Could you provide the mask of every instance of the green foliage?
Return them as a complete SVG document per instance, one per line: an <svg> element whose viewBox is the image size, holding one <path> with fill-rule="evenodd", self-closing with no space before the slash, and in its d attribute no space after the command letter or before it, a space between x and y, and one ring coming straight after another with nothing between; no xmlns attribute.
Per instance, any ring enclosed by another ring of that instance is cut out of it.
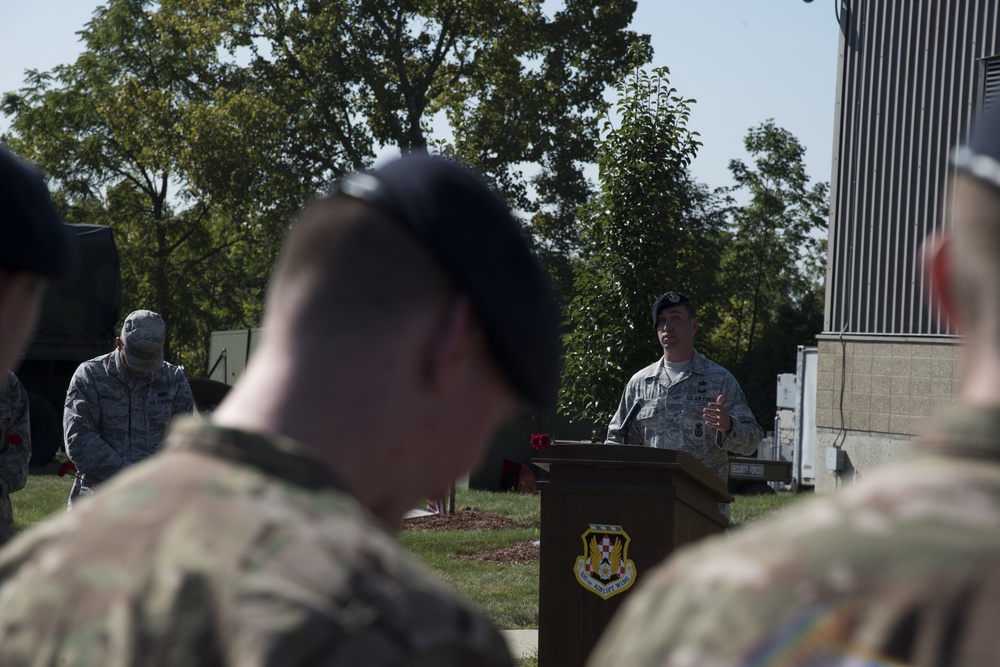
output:
<svg viewBox="0 0 1000 667"><path fill-rule="evenodd" d="M719 277L726 290L718 305L718 323L706 331L707 342L720 363L727 366L739 380L758 419L767 424L774 417L777 373L794 371L797 345L813 344L822 326L823 299L822 282L825 260L825 231L828 203L826 182L810 186L803 159L805 150L794 136L769 120L749 130L744 144L753 161L750 166L737 159L729 164L735 183L728 193L746 195L747 204L729 207L731 223L725 235Z"/></svg>
<svg viewBox="0 0 1000 667"><path fill-rule="evenodd" d="M700 144L686 126L690 101L679 98L667 82L665 68L645 72L637 64L627 81L619 87L618 128L604 118L606 137L599 147L600 189L580 211L581 249L574 276L574 299L568 313L567 353L560 406L565 413L601 428L608 420L630 375L655 359L659 352L648 311L656 297L669 289L686 292L697 305L701 331L697 345L708 356L733 371L759 421L766 424L774 417L777 374L794 370L796 346L813 344L822 324L827 184L810 185L803 163L804 149L794 136L769 121L749 130L745 144L753 164L734 159L729 166L736 185L713 193L690 180L686 168ZM734 196L741 194L747 203L737 205Z"/></svg>
<svg viewBox="0 0 1000 667"><path fill-rule="evenodd" d="M218 134L217 126L204 117L204 109L219 106L221 115L233 108L232 95L216 93L217 59L213 49L164 23L147 0L115 0L98 10L81 35L87 47L74 64L61 66L48 73L29 72L24 88L4 95L3 112L13 118L8 144L16 151L42 167L54 186L56 199L69 222L112 225L121 254L124 312L141 307L159 311L168 323L167 358L193 367L196 374L205 366L205 349L209 330L247 321L259 311L261 289L275 250L275 222L228 191L207 188L204 134ZM251 125L245 116L239 124Z"/></svg>
<svg viewBox="0 0 1000 667"><path fill-rule="evenodd" d="M630 375L655 359L658 347L649 313L655 297L670 289L687 292L695 300L707 298L713 291L712 265L716 256L711 243L722 220L713 210L711 195L694 184L686 171L701 142L687 127L692 100L683 99L669 84L666 67L645 71L646 52L638 45L633 48L633 71L618 87L617 127L608 114L602 119L605 136L598 148L600 188L580 210L581 257L575 271L574 298L568 310L567 352L559 408L568 415L596 425L606 424Z"/></svg>
<svg viewBox="0 0 1000 667"><path fill-rule="evenodd" d="M8 144L44 170L69 221L114 226L122 255L124 311L144 306L162 312L169 325L168 357L201 371L210 330L258 325L263 291L287 222L308 197L324 191L345 172L370 165L383 147L451 153L481 168L521 211L536 215L536 235L553 272L567 264L562 258L576 244L573 217L587 190L582 167L594 159L598 112L604 90L628 69L627 44L649 40L627 29L636 7L635 0L568 0L548 16L541 0L161 0L107 0L81 34L87 46L77 61L45 73L29 72L22 89L4 95L2 111L13 119Z"/></svg>
<svg viewBox="0 0 1000 667"><path fill-rule="evenodd" d="M160 6L182 33L195 33L227 55L226 88L251 91L274 106L272 113L286 124L279 153L299 180L321 190L346 171L369 165L381 147L395 147L404 152L429 150L454 155L484 171L518 210L537 214L533 231L549 251L544 256L554 262L574 245L573 214L588 192L582 166L592 161L598 132L596 118L605 90L628 69L627 46L635 40L647 45L650 39L627 29L636 8L635 0L565 0L558 9L543 11L543 0L426 0L419 2L352 0L166 0Z"/></svg>

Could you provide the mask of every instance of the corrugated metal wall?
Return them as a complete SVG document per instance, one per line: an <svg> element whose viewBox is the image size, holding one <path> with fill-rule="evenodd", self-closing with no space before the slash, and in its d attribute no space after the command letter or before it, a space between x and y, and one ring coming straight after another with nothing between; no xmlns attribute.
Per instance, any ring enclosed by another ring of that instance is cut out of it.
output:
<svg viewBox="0 0 1000 667"><path fill-rule="evenodd" d="M986 68L982 59L1000 54L1000 0L838 0L841 7L841 39L833 171L825 330L831 333L920 336L950 333L926 302L917 254L925 235L942 224L948 159L951 149L964 139L976 112Z"/></svg>

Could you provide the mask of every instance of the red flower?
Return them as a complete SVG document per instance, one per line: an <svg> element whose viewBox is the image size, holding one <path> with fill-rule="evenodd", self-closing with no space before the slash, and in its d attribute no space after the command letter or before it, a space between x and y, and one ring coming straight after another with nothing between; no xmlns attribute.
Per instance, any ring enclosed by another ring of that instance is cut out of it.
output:
<svg viewBox="0 0 1000 667"><path fill-rule="evenodd" d="M13 445L19 446L23 445L23 439L19 434L15 433L8 433L6 437L7 442Z"/></svg>
<svg viewBox="0 0 1000 667"><path fill-rule="evenodd" d="M531 442L531 446L537 450L548 450L551 444L551 437L547 434L535 434L530 437Z"/></svg>
<svg viewBox="0 0 1000 667"><path fill-rule="evenodd" d="M59 477L63 477L68 473L76 471L76 467L72 461L67 461L59 467L57 474Z"/></svg>

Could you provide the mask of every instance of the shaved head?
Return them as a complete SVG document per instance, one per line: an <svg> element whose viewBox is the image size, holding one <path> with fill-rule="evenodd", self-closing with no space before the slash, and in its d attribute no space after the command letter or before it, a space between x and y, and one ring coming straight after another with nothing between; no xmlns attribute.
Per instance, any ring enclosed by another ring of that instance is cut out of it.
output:
<svg viewBox="0 0 1000 667"><path fill-rule="evenodd" d="M400 319L447 302L455 293L455 288L444 272L412 236L376 208L354 199L334 196L314 201L291 230L267 298L266 328L284 333L287 339L316 353L336 342L354 346L369 344L390 335Z"/></svg>
<svg viewBox="0 0 1000 667"><path fill-rule="evenodd" d="M991 336L1000 348L1000 260L1000 198L1000 189L964 174L959 174L954 184L950 219L953 248L953 283L951 291L959 316L966 327Z"/></svg>

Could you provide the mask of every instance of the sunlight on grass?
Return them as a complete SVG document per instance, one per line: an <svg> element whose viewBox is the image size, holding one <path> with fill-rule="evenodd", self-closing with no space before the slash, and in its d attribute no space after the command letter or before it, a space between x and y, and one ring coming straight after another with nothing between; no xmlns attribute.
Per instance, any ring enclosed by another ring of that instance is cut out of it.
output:
<svg viewBox="0 0 1000 667"><path fill-rule="evenodd" d="M456 495L456 509L467 508L508 517L522 523L530 523L531 527L500 530L461 531L457 530L409 530L400 532L400 541L418 558L435 571L453 588L479 608L501 629L537 628L538 583L539 573L538 562L527 565L507 565L459 560L458 556L511 546L521 541L539 539L540 495L458 489ZM738 496L732 506L733 528L737 529L797 503L812 494L774 494L751 496Z"/></svg>
<svg viewBox="0 0 1000 667"><path fill-rule="evenodd" d="M71 474L64 477L58 477L53 473L57 466L49 466L41 471L31 470L25 488L11 495L16 531L21 532L57 512L66 512L67 502L74 478Z"/></svg>
<svg viewBox="0 0 1000 667"><path fill-rule="evenodd" d="M498 530L406 530L399 533L400 542L452 587L503 629L537 628L538 564L501 564L462 560L458 557L511 546L520 542L539 539L540 500L538 496L458 489L455 506L503 516L530 526Z"/></svg>
<svg viewBox="0 0 1000 667"><path fill-rule="evenodd" d="M748 525L798 504L803 501L813 497L813 493L777 493L779 494L736 496L736 501L731 504L731 516L730 531Z"/></svg>
<svg viewBox="0 0 1000 667"><path fill-rule="evenodd" d="M511 492L498 492L470 489L458 489L456 495L456 508L466 507L507 517L519 522L532 523L537 526L540 521L540 494L522 494Z"/></svg>

